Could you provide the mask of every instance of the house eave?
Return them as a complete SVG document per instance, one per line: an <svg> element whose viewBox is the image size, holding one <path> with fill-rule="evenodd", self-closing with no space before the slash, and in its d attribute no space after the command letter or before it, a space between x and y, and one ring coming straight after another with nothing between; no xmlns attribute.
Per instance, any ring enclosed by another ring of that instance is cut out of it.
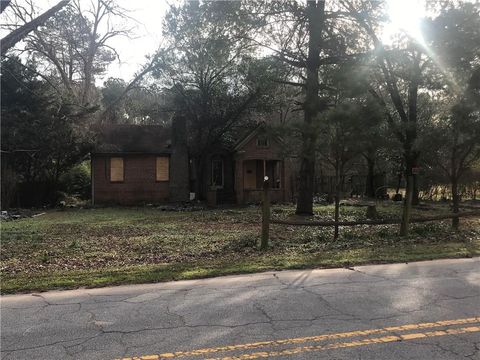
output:
<svg viewBox="0 0 480 360"><path fill-rule="evenodd" d="M108 156L115 155L171 155L172 151L171 150L167 150L165 151L161 151L151 152L153 151L145 152L131 152L111 151L104 151L106 152L99 151L95 151L91 152L92 157L93 156L98 155Z"/></svg>

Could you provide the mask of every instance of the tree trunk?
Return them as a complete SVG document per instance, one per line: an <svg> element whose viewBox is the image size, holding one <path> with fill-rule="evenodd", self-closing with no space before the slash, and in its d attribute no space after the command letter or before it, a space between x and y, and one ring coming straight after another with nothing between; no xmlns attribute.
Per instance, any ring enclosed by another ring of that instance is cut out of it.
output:
<svg viewBox="0 0 480 360"><path fill-rule="evenodd" d="M12 0L4 0L0 2L0 13L4 13L3 12L9 5L11 1Z"/></svg>
<svg viewBox="0 0 480 360"><path fill-rule="evenodd" d="M1 44L0 48L1 56L5 55L5 53L17 43L25 38L29 33L45 23L52 16L68 4L70 0L62 0L54 6L36 18L25 24L17 28L1 39L0 45ZM3 5L4 1L2 1L2 8L4 7Z"/></svg>
<svg viewBox="0 0 480 360"><path fill-rule="evenodd" d="M412 205L419 205L420 201L419 196L418 179L418 175L417 174L413 174L413 186L412 201Z"/></svg>
<svg viewBox="0 0 480 360"><path fill-rule="evenodd" d="M92 72L93 72L94 63L95 57L101 43L97 43L98 31L99 26L102 18L101 12L108 6L100 0L98 0L94 15L93 28L91 33L89 33L89 41L87 53L85 58L84 69L84 80L82 94L82 105L87 105L90 100L90 94L94 81Z"/></svg>
<svg viewBox="0 0 480 360"><path fill-rule="evenodd" d="M417 106L418 98L418 91L421 75L421 69L420 65L421 53L419 50L414 56L413 60L412 75L413 75L408 87L408 116L405 123L405 138L403 142L405 163L406 165L406 175L407 179L406 194L404 204L400 234L402 236L408 235L409 225L412 203L414 195L414 186L415 181L412 169L416 166L419 155L418 151L414 151L414 144L417 137L417 120L418 110Z"/></svg>
<svg viewBox="0 0 480 360"><path fill-rule="evenodd" d="M397 179L396 194L399 194L400 188L401 186L402 174L399 172Z"/></svg>
<svg viewBox="0 0 480 360"><path fill-rule="evenodd" d="M408 235L410 218L411 216L412 201L413 195L413 180L412 175L407 175L406 180L407 184L406 185L406 192L405 196L403 209L402 220L400 230L400 236L404 236Z"/></svg>
<svg viewBox="0 0 480 360"><path fill-rule="evenodd" d="M456 213L455 214L459 212L459 209L460 197L458 193L458 180L456 176L453 176L451 179L452 202L453 204L453 213ZM459 225L459 218L457 217L452 219L452 228L456 230L458 229Z"/></svg>
<svg viewBox="0 0 480 360"><path fill-rule="evenodd" d="M325 1L307 1L308 31L309 35L308 56L306 63L306 72L307 77L305 85L306 96L304 104L304 121L305 127L302 136L302 150L300 157L299 188L296 213L300 215L313 215L313 209L314 182L315 172L315 159L316 135L313 126L319 112L319 97L318 99L319 85L318 72L320 64L320 53L324 20L324 15Z"/></svg>
<svg viewBox="0 0 480 360"><path fill-rule="evenodd" d="M92 76L93 63L96 51L94 41L96 40L92 40L88 50L87 59L85 60L84 71L84 80L81 101L81 105L88 105L90 98L90 94L93 83L92 84L93 74Z"/></svg>
<svg viewBox="0 0 480 360"><path fill-rule="evenodd" d="M305 156L302 156L300 169L299 174L299 190L297 202L296 214L303 215L313 215L313 202L314 184L315 162L311 159Z"/></svg>
<svg viewBox="0 0 480 360"><path fill-rule="evenodd" d="M367 197L374 198L376 194L375 193L375 186L374 175L375 177L374 171L375 165L375 161L372 159L367 158L367 163L368 169L366 183L366 189L365 194Z"/></svg>
<svg viewBox="0 0 480 360"><path fill-rule="evenodd" d="M335 208L334 219L336 223L339 221L339 212L340 192L340 181L341 177L343 174L343 168L340 164L340 161L337 157L336 161L335 172ZM334 229L334 240L338 239L339 235L339 226L335 224Z"/></svg>
<svg viewBox="0 0 480 360"><path fill-rule="evenodd" d="M340 194L339 187L338 183L336 187L335 202L335 210L334 219L336 223L339 221L339 210ZM339 235L339 226L336 224L334 228L334 238L335 240L338 239Z"/></svg>

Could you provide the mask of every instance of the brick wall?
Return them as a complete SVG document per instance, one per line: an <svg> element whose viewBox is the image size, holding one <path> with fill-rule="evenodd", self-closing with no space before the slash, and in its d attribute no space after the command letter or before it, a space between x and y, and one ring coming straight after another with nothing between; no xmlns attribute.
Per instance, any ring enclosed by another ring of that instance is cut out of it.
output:
<svg viewBox="0 0 480 360"><path fill-rule="evenodd" d="M110 156L105 156L96 154L92 158L92 170L93 200L95 205L104 204L116 204L125 205L146 204L150 203L155 204L168 202L169 198L169 181L160 182L156 182L156 155L125 155L120 157L124 157L124 181L119 183L114 183L110 182Z"/></svg>

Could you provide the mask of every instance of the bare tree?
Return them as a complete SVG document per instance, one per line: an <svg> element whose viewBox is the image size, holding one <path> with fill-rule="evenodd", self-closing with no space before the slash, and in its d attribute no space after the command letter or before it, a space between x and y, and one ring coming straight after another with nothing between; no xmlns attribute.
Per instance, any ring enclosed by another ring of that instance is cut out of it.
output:
<svg viewBox="0 0 480 360"><path fill-rule="evenodd" d="M112 23L113 17L124 18L128 17L125 9L116 4L115 0L97 0L97 3L92 2L91 8L81 9L81 0L75 0L73 3L77 13L81 18L87 33L87 48L83 58L83 87L81 95L81 104L89 103L91 90L93 83L95 61L99 55L99 51L107 49L114 53L117 58L119 57L115 49L108 44L109 40L118 36L124 36L129 37L131 33L132 28L125 28L115 27ZM106 26L105 31L101 32L100 25Z"/></svg>
<svg viewBox="0 0 480 360"><path fill-rule="evenodd" d="M37 17L32 19L21 26L15 29L3 38L2 38L0 43L1 53L2 56L11 48L16 45L19 41L23 40L28 34L43 24L56 13L63 8L68 4L70 0L62 0L56 5ZM1 5L0 12L1 13L11 4L11 0L6 1L1 1Z"/></svg>
<svg viewBox="0 0 480 360"><path fill-rule="evenodd" d="M95 76L104 72L108 64L120 56L111 45L111 39L120 36L130 36L132 28L117 24L120 20L131 19L125 9L121 7L113 0L97 0L90 2L88 7L83 7L85 3L79 0L73 0L52 18L45 22L45 26L33 30L31 34L25 37L25 46L19 51L28 53L38 59L44 66L44 73L48 73L57 78L65 91L65 96L71 98L75 104L83 108L88 108L95 104L94 82ZM19 6L16 2L11 5L15 17L21 22L26 24L36 17L36 9L32 0L27 1L28 6Z"/></svg>

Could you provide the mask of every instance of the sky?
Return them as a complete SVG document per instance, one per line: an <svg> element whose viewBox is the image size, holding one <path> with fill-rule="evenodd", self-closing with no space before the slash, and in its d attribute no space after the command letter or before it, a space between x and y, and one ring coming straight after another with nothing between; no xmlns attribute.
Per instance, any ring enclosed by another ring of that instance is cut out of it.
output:
<svg viewBox="0 0 480 360"><path fill-rule="evenodd" d="M132 38L118 37L112 38L109 45L116 49L121 59L111 64L103 77L97 78L97 85L102 85L105 80L110 77L119 77L128 82L147 60L146 56L155 52L161 43L162 39L162 27L163 19L170 3L174 3L177 0L117 0L118 4L129 11L129 16L137 21L128 21L128 27L135 26ZM382 39L386 43L399 30L405 31L414 37L419 36L418 23L419 19L425 15L424 6L424 0L387 0L389 4L388 8L391 22L385 29ZM35 0L35 4L38 8L40 13L56 4L60 0ZM88 0L81 0L81 1L89 4ZM21 4L23 0L16 0Z"/></svg>
<svg viewBox="0 0 480 360"><path fill-rule="evenodd" d="M113 38L110 44L117 50L120 55L120 62L116 61L109 66L108 72L105 77L119 77L128 81L140 68L146 61L145 56L154 53L158 48L162 40L162 27L163 19L171 1L161 0L116 0L122 7L131 11L129 15L138 22L134 31L134 36L131 40L124 37Z"/></svg>

